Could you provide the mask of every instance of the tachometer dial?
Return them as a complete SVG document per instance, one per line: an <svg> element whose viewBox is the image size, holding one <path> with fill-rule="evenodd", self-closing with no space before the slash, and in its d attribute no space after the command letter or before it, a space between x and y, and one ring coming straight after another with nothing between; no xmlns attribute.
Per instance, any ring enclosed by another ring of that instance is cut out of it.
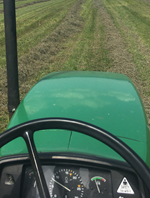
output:
<svg viewBox="0 0 150 198"><path fill-rule="evenodd" d="M83 183L79 174L75 171L71 169L59 169L55 171L55 173L51 179L49 185L49 190L51 198L81 198L83 197L84 189Z"/></svg>

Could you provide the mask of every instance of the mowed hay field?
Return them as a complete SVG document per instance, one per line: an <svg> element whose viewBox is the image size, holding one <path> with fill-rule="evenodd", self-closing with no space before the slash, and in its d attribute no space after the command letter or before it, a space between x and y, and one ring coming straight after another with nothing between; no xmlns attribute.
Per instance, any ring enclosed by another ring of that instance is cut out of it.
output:
<svg viewBox="0 0 150 198"><path fill-rule="evenodd" d="M137 89L140 95L144 105L149 124L150 126L150 0L45 0L22 0L24 1L16 0L17 40L18 38L18 58L20 94L21 100L36 82L48 73L55 71L80 70L87 70L113 72L126 74L133 82ZM4 26L3 5L1 0L0 1L0 88L0 132L4 131L8 123L7 100L7 87L6 70L5 49Z"/></svg>

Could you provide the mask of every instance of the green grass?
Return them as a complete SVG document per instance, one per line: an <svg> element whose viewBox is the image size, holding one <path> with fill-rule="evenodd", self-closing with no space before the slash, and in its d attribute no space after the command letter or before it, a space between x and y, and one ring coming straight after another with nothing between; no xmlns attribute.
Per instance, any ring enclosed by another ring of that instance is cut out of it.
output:
<svg viewBox="0 0 150 198"><path fill-rule="evenodd" d="M40 3L41 0L25 0L21 1L15 1L15 5L16 7L25 6L33 2L33 1L37 3ZM3 1L0 1L0 10L4 9L3 8ZM45 0L43 0L43 1L44 1ZM1 4L1 2L2 2L2 3Z"/></svg>
<svg viewBox="0 0 150 198"><path fill-rule="evenodd" d="M121 27L121 25L117 19L121 19L121 20L128 29L129 31L130 29L139 35L144 42L144 43L150 47L150 36L149 38L150 30L150 4L145 3L144 1L138 0L137 1L133 0L123 0L125 1L117 0L107 0L109 1L105 1L105 5L107 6L109 5L110 7L106 7L113 18L115 22L117 20Z"/></svg>
<svg viewBox="0 0 150 198"><path fill-rule="evenodd" d="M111 62L108 56L108 51L106 50L104 45L105 35L104 25L103 25L97 10L96 8L93 8L93 1L91 0L87 0L85 4L82 6L81 15L83 17L84 21L84 27L81 33L78 33L73 39L69 40L67 44L68 46L66 50L63 53L62 57L67 57L63 63L62 68L62 70L89 70L102 71L107 70L110 66L111 68Z"/></svg>
<svg viewBox="0 0 150 198"><path fill-rule="evenodd" d="M105 7L113 20L114 23L120 32L125 41L126 41L128 50L132 55L133 57L134 63L136 63L141 81L145 82L147 91L149 88L150 91L150 69L149 65L150 57L150 4L140 0L108 0L102 0L102 1L105 6ZM148 91L147 94L150 95L150 92Z"/></svg>
<svg viewBox="0 0 150 198"><path fill-rule="evenodd" d="M16 10L16 21L17 27L18 53L18 57L22 56L23 54L28 53L31 48L38 44L41 40L52 32L62 21L66 15L69 9L77 0L68 1L69 0L52 0L50 1L29 6ZM6 65L5 54L5 47L4 26L4 20L1 13L0 18L0 47L1 45L0 52L0 67L4 67Z"/></svg>

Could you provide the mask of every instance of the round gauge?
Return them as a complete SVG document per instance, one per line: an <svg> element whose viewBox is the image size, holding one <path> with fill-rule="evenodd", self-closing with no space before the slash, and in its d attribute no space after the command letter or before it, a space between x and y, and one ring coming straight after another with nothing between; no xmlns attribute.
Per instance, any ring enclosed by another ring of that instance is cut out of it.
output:
<svg viewBox="0 0 150 198"><path fill-rule="evenodd" d="M101 195L105 195L107 194L108 196L107 185L108 185L106 179L101 176L95 176L91 178L90 188L92 191L92 197L96 197Z"/></svg>
<svg viewBox="0 0 150 198"><path fill-rule="evenodd" d="M81 198L83 197L84 189L83 183L79 174L75 171L71 169L61 169L61 168L57 170L56 169L55 173L51 179L49 185L49 190L51 198Z"/></svg>

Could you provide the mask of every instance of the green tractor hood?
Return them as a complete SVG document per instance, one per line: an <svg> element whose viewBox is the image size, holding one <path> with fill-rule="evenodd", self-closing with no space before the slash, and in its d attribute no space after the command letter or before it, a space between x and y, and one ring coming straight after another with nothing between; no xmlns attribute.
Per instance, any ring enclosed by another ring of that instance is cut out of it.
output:
<svg viewBox="0 0 150 198"><path fill-rule="evenodd" d="M141 101L137 92L131 81L127 76L120 74L97 72L56 72L48 75L38 82L28 93L19 106L11 120L8 129L18 124L35 119L49 117L60 117L76 119L87 122L100 127L110 132L119 138L127 144L149 165L149 158L148 154L149 144L149 133L145 113ZM42 152L55 151L79 152L96 155L104 157L122 160L122 158L117 154L105 145L90 137L75 132L60 130L52 130L51 132L47 130L38 132L35 132L34 138L38 151ZM27 149L22 138L18 138L4 146L1 150L1 156L19 153L26 153Z"/></svg>

